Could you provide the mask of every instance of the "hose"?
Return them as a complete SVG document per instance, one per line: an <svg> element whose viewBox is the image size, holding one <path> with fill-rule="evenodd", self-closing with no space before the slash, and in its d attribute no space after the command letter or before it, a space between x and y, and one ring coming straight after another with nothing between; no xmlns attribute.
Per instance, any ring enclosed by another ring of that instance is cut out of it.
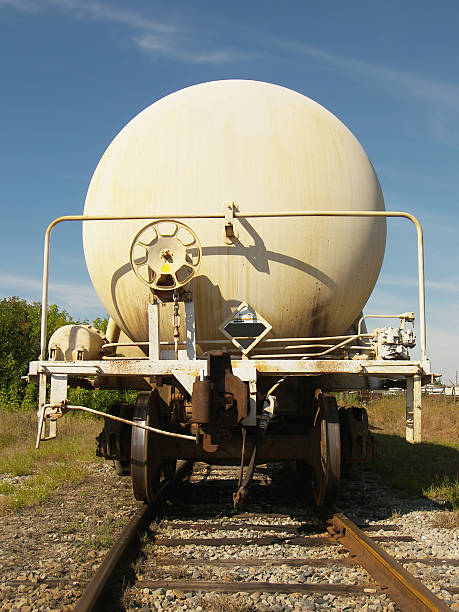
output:
<svg viewBox="0 0 459 612"><path fill-rule="evenodd" d="M279 379L268 391L265 396L265 398L266 398L274 393L275 390L285 381L287 377L282 377L284 378Z"/></svg>
<svg viewBox="0 0 459 612"><path fill-rule="evenodd" d="M143 425L137 422L132 421L83 406L75 405L70 405L65 402L58 404L44 404L43 409L49 408L60 409L63 411L70 410L80 410L94 414L136 427L161 435L178 438L195 441L197 437L188 435L171 432L148 426L149 425ZM60 414L55 416L61 416Z"/></svg>
<svg viewBox="0 0 459 612"><path fill-rule="evenodd" d="M263 407L263 411L258 418L258 422L254 445L247 471L242 479L243 471L243 465L244 455L241 461L241 475L239 484L237 492L233 496L233 503L235 509L241 506L247 495L249 485L253 478L258 452L267 429L269 422L272 418L277 404L277 400L275 396L267 394ZM283 381L281 380L272 388L276 388ZM245 441L243 438L243 445L245 449Z"/></svg>

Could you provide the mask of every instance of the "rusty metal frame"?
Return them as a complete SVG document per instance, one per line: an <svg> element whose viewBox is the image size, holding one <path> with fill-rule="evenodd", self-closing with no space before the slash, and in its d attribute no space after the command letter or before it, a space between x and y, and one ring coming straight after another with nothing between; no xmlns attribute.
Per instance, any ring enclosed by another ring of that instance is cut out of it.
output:
<svg viewBox="0 0 459 612"><path fill-rule="evenodd" d="M327 374L352 374L364 376L372 376L402 378L418 375L431 375L429 362L413 361L359 360L336 360L330 359L309 360L285 358L281 359L255 359L248 360L240 359L231 361L234 370L251 366L260 374L268 376L288 375L295 376L315 376ZM127 358L121 361L109 360L68 362L56 361L35 361L29 363L29 375L33 377L40 374L49 375L56 373L65 373L70 375L91 376L99 375L136 376L161 376L174 375L174 371L192 375L197 377L205 366L205 361L200 359L179 361L167 359L155 360Z"/></svg>
<svg viewBox="0 0 459 612"><path fill-rule="evenodd" d="M313 360L295 359L290 357L279 359L232 359L233 372L243 380L249 382L250 400L250 411L244 425L254 425L256 400L256 378L261 375L271 377L288 376L318 376L326 374L372 376L383 378L406 379L407 385L406 440L411 443L421 442L421 386L422 378L431 374L429 361L400 361L352 359L317 359ZM29 376L33 378L38 377L40 392L39 422L42 422L43 407L45 400L42 390L46 389L46 379L55 375L94 376L137 376L141 377L162 376L174 376L191 393L192 383L205 369L206 363L201 359L186 359L178 361L167 359L152 360L148 359L125 359L120 360L113 359L107 360L67 362L35 361L29 363Z"/></svg>

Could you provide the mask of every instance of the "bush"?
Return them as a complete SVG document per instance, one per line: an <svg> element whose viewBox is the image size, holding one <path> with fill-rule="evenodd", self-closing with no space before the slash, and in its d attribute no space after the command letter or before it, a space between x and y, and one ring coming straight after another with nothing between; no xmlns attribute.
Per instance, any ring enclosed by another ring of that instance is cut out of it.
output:
<svg viewBox="0 0 459 612"><path fill-rule="evenodd" d="M68 396L69 404L74 405L81 405L99 411L106 412L110 405L115 402L121 402L134 403L137 396L137 391L124 391L104 390L100 389L90 390L78 388L69 389Z"/></svg>

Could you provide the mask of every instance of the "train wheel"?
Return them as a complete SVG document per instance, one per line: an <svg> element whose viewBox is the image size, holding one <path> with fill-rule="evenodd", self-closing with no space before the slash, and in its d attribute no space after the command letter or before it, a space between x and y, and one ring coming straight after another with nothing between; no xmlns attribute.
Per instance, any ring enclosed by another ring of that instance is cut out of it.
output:
<svg viewBox="0 0 459 612"><path fill-rule="evenodd" d="M164 441L163 436L154 433L137 427L132 427L131 454L131 471L134 495L137 500L144 501L150 504L154 502L162 480L171 476L175 468L175 461L165 460L162 453ZM141 424L159 428L165 428L161 422L159 393L155 390L151 392L139 392L133 415L133 421Z"/></svg>
<svg viewBox="0 0 459 612"><path fill-rule="evenodd" d="M312 486L315 504L319 506L332 505L336 499L340 477L341 457L340 428L338 410L335 398L326 396L318 389L316 395L316 412L312 437L313 452L311 457L312 471Z"/></svg>

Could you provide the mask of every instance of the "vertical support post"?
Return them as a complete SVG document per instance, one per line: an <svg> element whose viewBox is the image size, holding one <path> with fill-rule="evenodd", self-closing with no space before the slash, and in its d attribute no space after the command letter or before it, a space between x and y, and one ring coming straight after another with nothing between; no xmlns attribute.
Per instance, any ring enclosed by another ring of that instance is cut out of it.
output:
<svg viewBox="0 0 459 612"><path fill-rule="evenodd" d="M50 400L50 404L58 404L67 399L67 390L68 374L52 374L51 377ZM46 420L45 427L48 429L46 439L55 438L57 434L57 418L50 418Z"/></svg>
<svg viewBox="0 0 459 612"><path fill-rule="evenodd" d="M39 373L39 404L37 413L38 421L38 428L35 448L39 449L40 440L45 438L44 423L44 413L45 411L44 406L46 403L46 389L47 377L45 373Z"/></svg>
<svg viewBox="0 0 459 612"><path fill-rule="evenodd" d="M160 360L160 350L159 327L159 304L155 299L154 303L148 303L148 324L149 336L148 340L149 344L149 360Z"/></svg>
<svg viewBox="0 0 459 612"><path fill-rule="evenodd" d="M185 322L186 344L186 351L188 359L193 360L196 358L196 352L195 329L195 318L194 303L191 299L191 301L185 301Z"/></svg>
<svg viewBox="0 0 459 612"><path fill-rule="evenodd" d="M418 443L422 442L422 399L421 378L420 374L414 376L413 394L414 414L414 442Z"/></svg>
<svg viewBox="0 0 459 612"><path fill-rule="evenodd" d="M405 436L408 443L414 443L414 376L409 376L411 377L407 377L406 384L406 432Z"/></svg>
<svg viewBox="0 0 459 612"><path fill-rule="evenodd" d="M422 440L422 411L421 388L421 376L417 374L407 378L406 397L406 441L410 443L420 443Z"/></svg>

